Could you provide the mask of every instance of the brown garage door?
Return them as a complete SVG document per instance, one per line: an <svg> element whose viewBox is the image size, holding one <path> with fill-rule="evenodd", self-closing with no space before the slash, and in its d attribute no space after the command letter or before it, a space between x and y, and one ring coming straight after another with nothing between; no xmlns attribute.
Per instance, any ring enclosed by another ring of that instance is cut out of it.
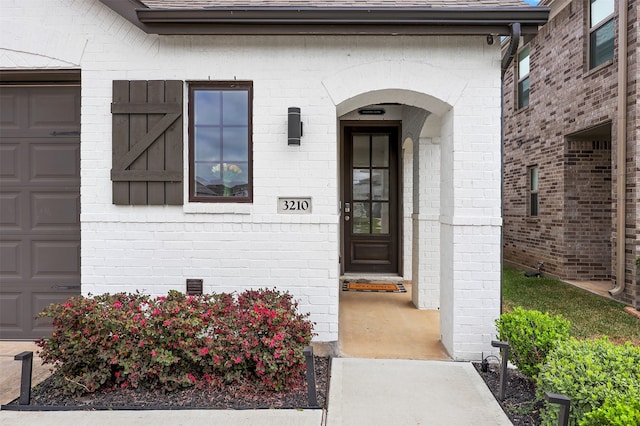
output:
<svg viewBox="0 0 640 426"><path fill-rule="evenodd" d="M60 86L0 86L0 339L31 339L46 336L50 331L47 321L35 318L40 311L51 303L59 303L80 292L80 227L79 223L80 205L79 197L80 181L80 87L72 85Z"/></svg>

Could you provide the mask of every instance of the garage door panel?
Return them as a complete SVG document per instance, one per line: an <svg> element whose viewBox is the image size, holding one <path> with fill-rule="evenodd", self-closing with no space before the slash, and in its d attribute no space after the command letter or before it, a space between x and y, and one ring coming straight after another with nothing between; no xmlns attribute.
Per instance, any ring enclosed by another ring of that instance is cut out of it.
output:
<svg viewBox="0 0 640 426"><path fill-rule="evenodd" d="M2 179L2 184L4 185L8 183L14 183L19 181L19 169L20 165L19 161L20 155L20 146L17 144L7 144L3 143L0 147L0 179Z"/></svg>
<svg viewBox="0 0 640 426"><path fill-rule="evenodd" d="M20 102L21 98L19 91L15 88L3 88L2 92L0 95L0 134L11 130L15 130L21 127L19 122L20 114L20 109L18 103Z"/></svg>
<svg viewBox="0 0 640 426"><path fill-rule="evenodd" d="M79 242L73 241L66 242L62 241L34 241L32 252L32 265L33 277L45 276L49 277L62 276L68 276L80 273L80 246Z"/></svg>
<svg viewBox="0 0 640 426"><path fill-rule="evenodd" d="M31 144L31 159L30 174L32 181L71 179L75 179L79 174L79 148L77 144L66 143L52 144Z"/></svg>
<svg viewBox="0 0 640 426"><path fill-rule="evenodd" d="M58 130L64 130L77 127L79 112L79 104L78 99L75 93L61 90L53 87L33 93L30 100L29 129L35 129Z"/></svg>
<svg viewBox="0 0 640 426"><path fill-rule="evenodd" d="M11 230L16 231L21 229L21 205L20 207L21 194L17 192L3 192L0 193L0 232L5 232Z"/></svg>
<svg viewBox="0 0 640 426"><path fill-rule="evenodd" d="M73 192L43 192L32 193L31 211L32 219L31 225L33 230L37 231L42 230L61 230L78 229L79 219L79 194L75 191Z"/></svg>
<svg viewBox="0 0 640 426"><path fill-rule="evenodd" d="M23 294L19 291L4 291L4 284L3 287L3 291L0 295L0 327L3 329L11 329L16 332L19 328L23 301Z"/></svg>
<svg viewBox="0 0 640 426"><path fill-rule="evenodd" d="M2 274L3 280L21 278L20 273L21 269L21 247L22 241L16 240L13 241L4 239L0 243L0 274ZM4 291L4 284L3 286L2 285Z"/></svg>

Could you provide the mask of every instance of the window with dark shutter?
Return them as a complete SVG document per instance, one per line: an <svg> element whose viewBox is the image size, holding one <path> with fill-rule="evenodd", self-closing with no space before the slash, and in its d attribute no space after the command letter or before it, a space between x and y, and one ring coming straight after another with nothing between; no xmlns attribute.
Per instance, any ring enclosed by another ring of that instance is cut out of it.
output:
<svg viewBox="0 0 640 426"><path fill-rule="evenodd" d="M120 80L113 83L112 124L112 162L111 179L113 183L113 203L119 205L183 205L183 127L182 123L183 107L183 81L130 81Z"/></svg>

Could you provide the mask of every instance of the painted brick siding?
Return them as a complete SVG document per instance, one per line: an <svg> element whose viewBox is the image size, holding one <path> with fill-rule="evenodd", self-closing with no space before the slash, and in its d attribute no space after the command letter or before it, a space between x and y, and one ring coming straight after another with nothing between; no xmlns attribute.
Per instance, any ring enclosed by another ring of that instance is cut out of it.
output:
<svg viewBox="0 0 640 426"><path fill-rule="evenodd" d="M481 353L496 352L490 345L500 307L500 103L499 46L488 46L484 37L285 37L157 36L145 34L96 0L35 0L25 8L17 7L22 2L1 0L3 24L17 34L34 32L38 37L8 36L12 47L0 55L0 66L11 68L47 68L51 66L82 69L81 202L82 294L140 290L157 296L171 289L185 289L186 278L204 278L204 291L238 291L250 287L277 287L291 292L315 323L316 341L336 341L338 337L340 218L339 211L339 118L372 102L399 102L432 112L433 135L413 139L413 157L423 156L417 166L425 192L418 195L414 184L413 197L421 206L428 246L424 258L411 257L427 279L424 289L430 308L441 307L443 341L453 359L480 359ZM253 167L254 199L252 204L210 204L185 202L184 206L116 206L111 203L111 101L113 80L181 80L186 82L206 80L249 80L253 82ZM287 107L300 106L304 130L300 147L286 145ZM277 214L277 197L312 197L312 215ZM44 38L55 58L51 60L38 43ZM14 54L14 50L37 53ZM19 25L10 25L19 16Z"/></svg>
<svg viewBox="0 0 640 426"><path fill-rule="evenodd" d="M606 63L592 70L588 70L586 16L589 1L573 0L555 15L530 42L530 105L520 110L516 108L515 60L503 78L504 138L504 184L503 197L504 231L503 251L505 262L532 268L540 261L545 262L544 271L561 278L586 280L615 278L616 159L617 115L617 50L612 62ZM634 275L634 262L638 247L638 106L637 80L638 76L638 16L637 1L631 0L629 4L629 58L627 165L627 254L626 290L619 300L637 306L640 302ZM530 165L539 167L539 216L528 217L528 190L527 169ZM610 137L583 137L579 132L607 123L611 125Z"/></svg>

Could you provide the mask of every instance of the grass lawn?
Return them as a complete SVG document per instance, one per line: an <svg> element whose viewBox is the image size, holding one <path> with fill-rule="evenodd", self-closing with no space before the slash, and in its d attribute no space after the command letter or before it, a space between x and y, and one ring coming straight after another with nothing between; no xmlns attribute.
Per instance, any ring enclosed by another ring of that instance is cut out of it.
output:
<svg viewBox="0 0 640 426"><path fill-rule="evenodd" d="M631 341L636 345L640 345L640 319L628 314L623 311L624 305L576 288L551 278L527 278L522 271L506 268L503 271L503 311L508 312L516 306L521 306L526 309L534 309L554 315L560 314L571 322L571 335L579 339L600 337L604 335L608 336L612 342L620 343Z"/></svg>

